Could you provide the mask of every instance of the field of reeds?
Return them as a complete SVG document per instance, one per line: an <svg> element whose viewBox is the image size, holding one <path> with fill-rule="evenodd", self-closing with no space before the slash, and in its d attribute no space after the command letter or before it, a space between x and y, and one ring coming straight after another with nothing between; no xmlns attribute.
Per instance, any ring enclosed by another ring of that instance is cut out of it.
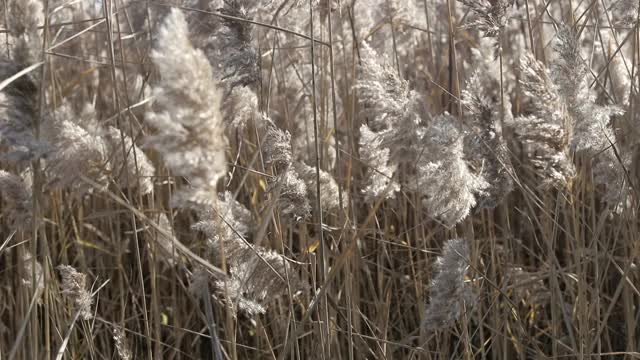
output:
<svg viewBox="0 0 640 360"><path fill-rule="evenodd" d="M491 359L640 359L640 113L639 109L640 18L637 0L0 0L0 359Z"/></svg>

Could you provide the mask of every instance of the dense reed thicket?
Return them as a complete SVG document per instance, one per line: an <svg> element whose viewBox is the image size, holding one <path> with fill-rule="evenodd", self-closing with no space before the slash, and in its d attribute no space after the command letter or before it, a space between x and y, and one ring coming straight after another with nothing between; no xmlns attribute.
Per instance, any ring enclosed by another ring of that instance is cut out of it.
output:
<svg viewBox="0 0 640 360"><path fill-rule="evenodd" d="M0 359L453 359L640 358L640 219L640 114L639 110L640 2L633 0L1 0L0 65Z"/></svg>

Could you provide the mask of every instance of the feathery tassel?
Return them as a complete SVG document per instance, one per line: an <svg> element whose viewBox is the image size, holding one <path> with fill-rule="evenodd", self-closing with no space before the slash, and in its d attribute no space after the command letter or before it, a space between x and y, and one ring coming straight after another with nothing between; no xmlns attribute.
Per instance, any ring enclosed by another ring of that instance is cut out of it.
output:
<svg viewBox="0 0 640 360"><path fill-rule="evenodd" d="M93 314L91 308L93 303L93 299L90 292L87 288L87 275L78 271L73 267L66 265L60 265L57 268L62 278L62 285L61 283L62 294L67 296L74 302L76 309L80 314L81 318L85 320L89 320L93 318Z"/></svg>
<svg viewBox="0 0 640 360"><path fill-rule="evenodd" d="M158 32L156 45L150 56L162 77L152 90L155 100L152 112L148 114L146 121L158 132L147 139L147 143L162 154L165 164L174 174L187 177L195 191L182 191L176 195L176 203L211 201L215 197L217 181L226 174L226 160L225 151L227 144L220 110L221 96L213 77L212 69L203 52L194 48L189 40L187 24L183 14L180 10L172 9L165 19Z"/></svg>
<svg viewBox="0 0 640 360"><path fill-rule="evenodd" d="M470 257L468 244L464 239L453 239L447 241L444 246L442 255L437 258L435 265L435 270L436 274L433 278L430 285L430 300L426 310L423 325L427 330L441 330L450 326L460 317L466 305L471 304L474 296L469 285L465 280L465 275L467 270Z"/></svg>

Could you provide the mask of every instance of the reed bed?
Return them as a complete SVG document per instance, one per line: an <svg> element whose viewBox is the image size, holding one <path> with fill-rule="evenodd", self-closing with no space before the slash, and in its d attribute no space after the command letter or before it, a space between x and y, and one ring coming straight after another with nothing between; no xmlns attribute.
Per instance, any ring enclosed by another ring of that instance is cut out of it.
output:
<svg viewBox="0 0 640 360"><path fill-rule="evenodd" d="M640 263L640 113L637 109L640 53L640 1L629 0L1 0L0 13L0 359L563 359L640 359Z"/></svg>

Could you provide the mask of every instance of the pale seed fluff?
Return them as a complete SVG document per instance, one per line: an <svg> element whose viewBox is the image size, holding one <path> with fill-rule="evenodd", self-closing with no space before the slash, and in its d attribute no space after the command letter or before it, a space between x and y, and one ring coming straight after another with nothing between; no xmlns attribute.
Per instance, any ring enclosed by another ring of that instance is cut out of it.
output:
<svg viewBox="0 0 640 360"><path fill-rule="evenodd" d="M232 275L224 280L215 281L215 286L234 304L236 308L251 316L259 314L263 314L267 311L265 305L261 304L260 299L255 299L247 295L244 289L247 288L246 283L243 284L242 276L233 276L236 272L235 270ZM242 263L239 269L235 269L238 271L244 271L240 268L245 267Z"/></svg>
<svg viewBox="0 0 640 360"><path fill-rule="evenodd" d="M320 205L323 211L331 211L339 208L339 186L331 174L319 168L320 188ZM305 164L301 162L296 162L294 165L297 172L305 183L307 190L307 195L315 205L317 199L317 177L316 168Z"/></svg>
<svg viewBox="0 0 640 360"><path fill-rule="evenodd" d="M113 338L118 355L120 358L120 360L129 360L133 359L133 356L129 346L124 328L117 326L113 326Z"/></svg>
<svg viewBox="0 0 640 360"><path fill-rule="evenodd" d="M252 28L251 24L247 22L224 18L222 22L224 26L221 36L222 41L220 45L223 51L224 56L222 63L224 70L223 81L227 83L230 88L234 88L237 86L246 86L255 84L259 79L258 54L251 44L252 40ZM223 0L223 7L218 9L222 14L248 20L252 19L248 12L252 8L243 0Z"/></svg>
<svg viewBox="0 0 640 360"><path fill-rule="evenodd" d="M436 274L432 279L430 286L429 304L427 304L423 325L428 330L442 330L452 325L461 315L467 306L472 305L474 296L470 285L465 279L470 259L469 247L466 240L462 239L451 239L446 242L443 249L442 255L437 258L434 268Z"/></svg>
<svg viewBox="0 0 640 360"><path fill-rule="evenodd" d="M469 130L465 138L465 152L470 164L477 175L483 177L489 185L478 197L478 207L483 208L494 208L513 190L512 167L508 149L502 133L501 116L499 109L501 105L501 101L492 101L488 96L488 91L481 80L479 73L475 72L467 83L467 87L462 93L462 102L466 107L468 111L467 123Z"/></svg>
<svg viewBox="0 0 640 360"><path fill-rule="evenodd" d="M550 187L567 188L576 174L575 168L568 150L568 141L565 128L560 124L549 121L549 118L538 117L537 115L530 115L528 116L519 116L514 121L514 127L519 138L522 142L525 153L533 168L540 177L540 188L545 189Z"/></svg>
<svg viewBox="0 0 640 360"><path fill-rule="evenodd" d="M193 47L189 39L187 24L183 14L180 10L172 9L165 19L157 34L155 46L151 54L151 59L157 68L160 78L152 90L154 101L153 109L147 116L146 120L157 132L148 138L147 143L161 154L165 164L174 174L187 177L193 188L200 189L196 194L187 196L193 201L206 201L214 197L217 181L226 174L226 159L225 152L227 141L224 135L223 119L220 110L221 96L213 77L212 69L203 52Z"/></svg>
<svg viewBox="0 0 640 360"><path fill-rule="evenodd" d="M480 78L485 89L485 96L491 98L494 102L499 103L503 93L506 102L510 99L510 95L515 91L517 84L517 75L514 71L517 63L517 59L510 56L503 56L503 63L501 68L499 57L500 53L499 44L496 38L492 38L484 37L479 39L477 45L470 49L471 53L471 61L469 65L474 70L474 74ZM505 106L505 117L510 116L511 109ZM517 49L515 53L521 53ZM503 50L504 53L509 50ZM514 43L510 45L516 46Z"/></svg>
<svg viewBox="0 0 640 360"><path fill-rule="evenodd" d="M603 193L603 200L613 207L614 211L620 213L630 208L630 195L633 192L624 169L631 169L631 155L618 152L617 157L611 145L604 153L593 159L593 178L595 184L604 188Z"/></svg>
<svg viewBox="0 0 640 360"><path fill-rule="evenodd" d="M142 194L149 194L153 189L152 177L155 173L155 168L144 152L138 147L130 137L113 127L103 128L96 119L97 114L91 104L87 105L80 114L76 113L70 104L65 102L50 115L42 125L43 138L50 144L45 169L49 177L48 182L49 186L60 188L70 188L73 192L81 194L89 190L93 190L90 185L83 181L82 176L86 177L100 185L97 190L106 188L111 180L123 187L138 188Z"/></svg>
<svg viewBox="0 0 640 360"><path fill-rule="evenodd" d="M569 146L572 133L572 123L563 100L551 78L548 70L544 64L535 59L531 54L527 54L520 59L521 82L523 91L529 102L531 114L527 116L520 116L514 120L514 129L523 144L523 149L536 172L542 178L541 187L546 188L551 186L563 188L568 186L576 173L571 157Z"/></svg>
<svg viewBox="0 0 640 360"><path fill-rule="evenodd" d="M500 80L501 72L500 63L498 59L499 54L496 49L498 45L496 39L484 37L478 40L478 44L474 47L470 49L471 53L471 65L474 70L473 76L481 76L485 87L492 93L485 95L493 97L499 100L500 92ZM507 79L508 74L508 68L503 64L502 72L503 80L503 89L505 94L509 93L512 86L511 78Z"/></svg>
<svg viewBox="0 0 640 360"><path fill-rule="evenodd" d="M48 185L54 187L70 187L76 192L82 193L91 190L91 186L83 182L80 176L84 176L99 184L103 189L108 186L111 165L109 161L109 148L107 142L100 135L91 133L73 120L77 116L69 104L63 104L42 124L42 133L45 139L50 143L52 148L48 156L45 169L49 176Z"/></svg>
<svg viewBox="0 0 640 360"><path fill-rule="evenodd" d="M606 30L602 36L601 48L605 51L606 59L609 59L608 64L608 73L610 77L611 93L615 100L616 104L623 106L628 106L632 87L637 81L632 81L631 72L631 63L630 58L625 58L625 51L624 47L619 48L614 36L610 32L615 30L604 29Z"/></svg>
<svg viewBox="0 0 640 360"><path fill-rule="evenodd" d="M309 190L304 180L301 178L293 164L293 160L291 140L291 136L288 131L284 131L272 125L268 129L263 144L265 154L267 163L273 165L276 172L275 178L270 181L270 190L275 196L274 200L278 208L282 214L292 215L296 221L307 217L310 213L311 209L307 195Z"/></svg>
<svg viewBox="0 0 640 360"><path fill-rule="evenodd" d="M396 171L401 163L413 164L416 154L415 149L419 144L423 128L422 124L425 113L422 99L418 93L409 88L409 83L398 75L397 70L381 61L379 55L365 43L361 47L362 64L359 68L358 78L354 88L358 94L358 101L361 108L361 114L367 118L367 123L362 125L360 129L359 151L360 159L368 169L363 192L367 201L372 201L382 195L386 198L392 198L399 189L399 185L393 179Z"/></svg>
<svg viewBox="0 0 640 360"><path fill-rule="evenodd" d="M564 25L559 28L554 48L557 54L553 70L553 79L567 103L567 109L573 121L573 132L572 145L576 151L585 155L592 163L595 185L604 188L604 200L615 208L619 208L628 201L629 187L625 178L624 166L628 166L631 156L626 154L617 157L614 148L617 141L611 125L612 117L622 115L625 111L615 106L609 106L596 104L594 91L589 87L590 73L582 56L578 34L570 27Z"/></svg>
<svg viewBox="0 0 640 360"><path fill-rule="evenodd" d="M8 0L8 9L11 16L7 16L9 21L8 26L13 33L22 34L32 31L36 31L38 27L44 25L44 14L41 0Z"/></svg>
<svg viewBox="0 0 640 360"><path fill-rule="evenodd" d="M368 124L372 131L390 130L384 145L389 146L393 145L400 148L410 147L411 142L407 142L406 133L414 130L420 121L420 105L423 101L417 92L410 90L408 81L400 78L396 69L383 61L380 55L365 42L360 49L362 63L359 67L358 79L354 88L357 92L362 115L368 118Z"/></svg>
<svg viewBox="0 0 640 360"><path fill-rule="evenodd" d="M243 245L236 241L237 248L234 255L228 259L231 273L230 277L223 281L217 281L216 286L223 292L243 311L250 315L265 313L268 302L275 297L285 294L290 286L294 294L305 287L288 260L283 256L275 252L259 247Z"/></svg>
<svg viewBox="0 0 640 360"><path fill-rule="evenodd" d="M266 163L274 166L277 172L284 172L290 167L293 161L291 139L291 135L288 131L284 131L274 126L268 126L263 145Z"/></svg>
<svg viewBox="0 0 640 360"><path fill-rule="evenodd" d="M198 209L199 217L199 221L192 225L192 228L205 234L212 239L219 237L230 237L237 233L243 236L247 236L252 229L253 222L251 212L240 202L233 198L233 194L227 191L219 194L215 203L208 206L204 206Z"/></svg>
<svg viewBox="0 0 640 360"><path fill-rule="evenodd" d="M417 186L416 190L423 195L423 202L429 215L434 218L442 220L445 225L452 226L466 218L471 210L476 204L476 196L481 195L488 185L483 177L475 174L470 170L464 158L463 147L463 137L459 129L457 119L446 113L436 117L430 125L423 140L423 150L417 161Z"/></svg>
<svg viewBox="0 0 640 360"><path fill-rule="evenodd" d="M371 128L375 131L388 128L400 123L406 112L410 98L410 91L408 82L400 78L394 68L380 61L380 55L365 42L360 49L362 63L359 67L358 81L354 87L358 94L358 101L361 107L361 114L369 118Z"/></svg>
<svg viewBox="0 0 640 360"><path fill-rule="evenodd" d="M296 170L292 167L282 174L278 175L276 182L272 185L271 189L277 196L277 205L280 212L285 215L292 215L296 221L306 218L310 215L311 207L307 195L309 190L305 182L301 179Z"/></svg>
<svg viewBox="0 0 640 360"><path fill-rule="evenodd" d="M290 263L285 257L272 251L250 244L245 238L252 228L252 222L251 213L244 206L234 199L230 193L225 193L220 195L217 203L211 207L201 209L198 222L192 227L207 235L210 249L219 263L224 258L229 274L228 278L216 280L215 285L218 292L234 303L238 309L250 315L264 313L268 302L274 297L284 294L287 288L287 273L289 277L289 285L295 290L301 289L303 286Z"/></svg>
<svg viewBox="0 0 640 360"><path fill-rule="evenodd" d="M75 311L79 312L80 316L83 320L89 320L93 318L92 308L93 300L90 292L87 287L87 275L78 271L73 267L66 265L61 265L57 267L62 279L61 293L73 301L75 307Z"/></svg>
<svg viewBox="0 0 640 360"><path fill-rule="evenodd" d="M623 114L620 108L609 106L602 106L595 103L595 93L590 87L590 78L588 69L582 55L579 39L576 31L563 24L559 29L554 48L558 58L553 62L552 79L557 86L560 94L564 97L567 105L567 110L572 118L574 127L574 135L571 143L577 152L584 151L592 154L605 150L609 145L609 141L614 139L610 124L611 116Z"/></svg>
<svg viewBox="0 0 640 360"><path fill-rule="evenodd" d="M473 14L472 19L467 26L470 28L478 29L485 37L497 37L505 26L508 19L508 12L514 1L515 0L458 0L470 9Z"/></svg>
<svg viewBox="0 0 640 360"><path fill-rule="evenodd" d="M224 120L228 129L243 129L253 120L259 121L261 119L259 111L258 99L254 91L247 87L242 86L238 87L234 87L227 93L223 102Z"/></svg>
<svg viewBox="0 0 640 360"><path fill-rule="evenodd" d="M382 146L383 136L374 132L364 123L360 128L360 138L359 142L360 148L359 152L361 161L368 166L364 190L362 190L368 201L372 201L379 196L384 195L385 198L391 198L395 197L395 193L400 190L400 186L393 178L398 165L390 161L390 149Z"/></svg>
<svg viewBox="0 0 640 360"><path fill-rule="evenodd" d="M113 127L109 127L105 132L105 136L109 150L111 166L114 176L118 183L123 187L138 188L142 194L150 194L153 190L153 183L152 178L155 174L155 167L146 155L134 142L132 138Z"/></svg>

